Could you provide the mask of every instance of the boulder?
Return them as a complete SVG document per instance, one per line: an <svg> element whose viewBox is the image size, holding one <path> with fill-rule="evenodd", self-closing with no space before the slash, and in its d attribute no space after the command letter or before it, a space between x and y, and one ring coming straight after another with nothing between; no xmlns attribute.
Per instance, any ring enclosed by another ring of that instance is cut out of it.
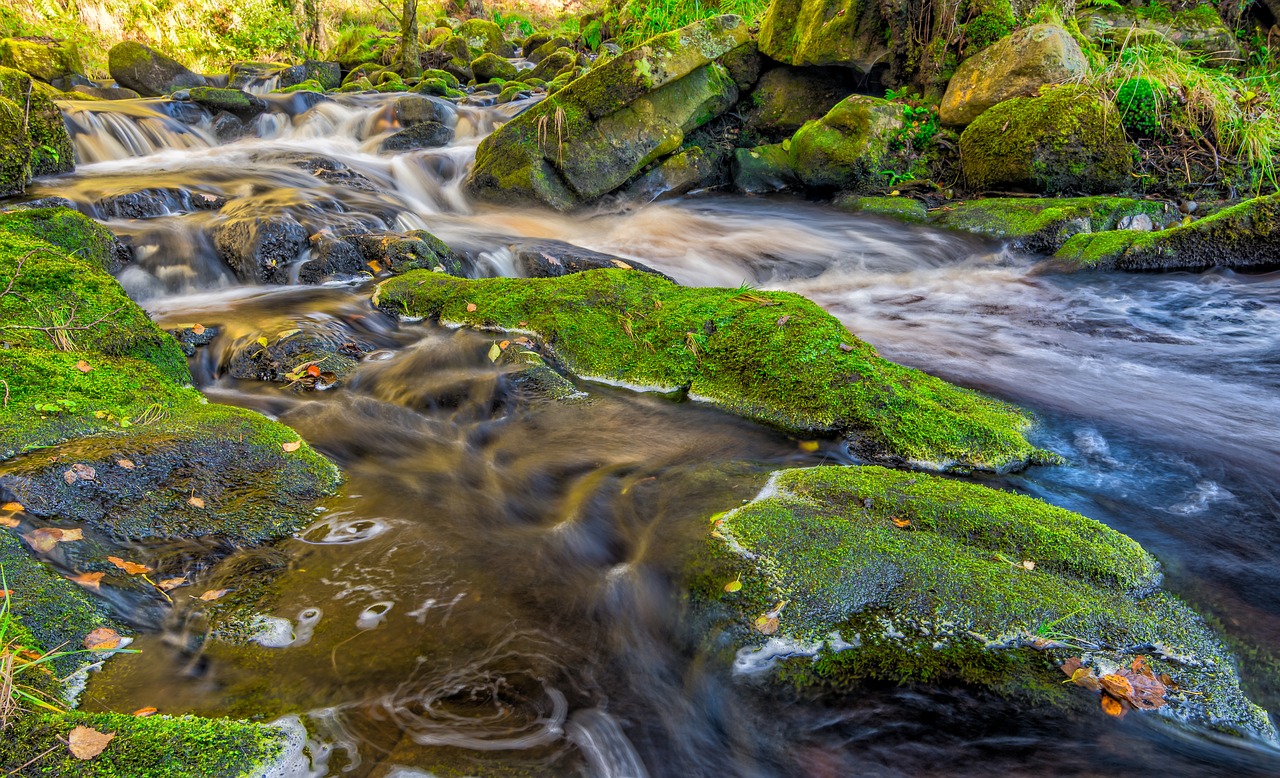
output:
<svg viewBox="0 0 1280 778"><path fill-rule="evenodd" d="M403 234L379 231L339 234L329 230L323 230L311 238L312 257L299 270L299 280L303 283L316 283L332 277L357 275L364 272L383 273L401 273L417 269L422 269L459 276L469 275L472 268L469 262L432 234L423 230L414 230Z"/></svg>
<svg viewBox="0 0 1280 778"><path fill-rule="evenodd" d="M939 108L939 119L945 125L959 127L968 125L990 107L1015 97L1037 95L1043 86L1063 83L1088 73L1088 63L1078 45L1068 32L1055 25L1041 24L1022 29L998 41L963 62L950 81Z"/></svg>
<svg viewBox="0 0 1280 778"><path fill-rule="evenodd" d="M457 125L457 109L449 101L425 95L412 94L396 98L393 104L394 119L403 129L426 123L441 125L450 130Z"/></svg>
<svg viewBox="0 0 1280 778"><path fill-rule="evenodd" d="M807 186L818 188L834 188L850 190L864 189L878 182L890 153L889 146L890 136L904 125L902 105L877 98L855 95L840 102L820 120L806 123L790 141L790 164L798 179Z"/></svg>
<svg viewBox="0 0 1280 778"><path fill-rule="evenodd" d="M1126 140L1118 112L1110 100L1102 100L1082 86L1063 86L1034 98L1012 98L986 111L965 129L960 139L961 166L966 183L975 190L1005 189L1047 193L1102 193L1120 191L1129 185L1133 161L1132 147Z"/></svg>
<svg viewBox="0 0 1280 778"><path fill-rule="evenodd" d="M526 54L526 59L536 65L540 63L550 55L562 49L566 49L573 50L573 42L567 38L561 37L553 37L544 42L535 50Z"/></svg>
<svg viewBox="0 0 1280 778"><path fill-rule="evenodd" d="M783 66L772 69L762 75L750 97L744 129L754 137L767 142L777 142L790 137L807 122L821 118L837 104L854 92L855 80L847 69L835 68L800 68Z"/></svg>
<svg viewBox="0 0 1280 778"><path fill-rule="evenodd" d="M120 87L90 87L82 85L76 85L71 88L71 93L82 94L94 98L106 100L137 99L141 97L139 93L131 89Z"/></svg>
<svg viewBox="0 0 1280 778"><path fill-rule="evenodd" d="M795 66L818 66L837 65L851 67L867 74L877 64L887 64L889 51L886 42L886 28L877 3L870 0L773 0L761 21L758 39L760 52L776 61Z"/></svg>
<svg viewBox="0 0 1280 778"><path fill-rule="evenodd" d="M620 187L645 167L680 148L686 134L732 107L739 91L726 70L714 59L747 43L746 25L736 16L720 16L657 37L586 73L482 140L466 187L477 197L500 202L538 201L561 210L595 199Z"/></svg>
<svg viewBox="0 0 1280 778"><path fill-rule="evenodd" d="M547 279L506 278L466 280L418 270L382 282L372 301L389 312L487 330L516 330L547 343L561 366L574 375L666 392L678 392L737 414L800 434L843 437L856 457L928 468L1005 470L1056 459L1031 445L1023 436L1032 419L1017 408L885 360L814 303L794 293L681 287L653 274L608 268Z"/></svg>
<svg viewBox="0 0 1280 778"><path fill-rule="evenodd" d="M251 120L268 109L267 103L262 99L239 89L206 87L196 87L189 90L189 99L215 113L223 111L234 115L242 120Z"/></svg>
<svg viewBox="0 0 1280 778"><path fill-rule="evenodd" d="M241 215L224 219L211 230L214 245L221 258L227 263L240 279L250 283L264 283L285 284L290 282L289 267L308 246L308 231L290 216L259 217L255 215Z"/></svg>
<svg viewBox="0 0 1280 778"><path fill-rule="evenodd" d="M518 73L516 66L506 59L491 53L486 53L471 61L470 67L477 83L484 83L497 79L508 81L515 79Z"/></svg>
<svg viewBox="0 0 1280 778"><path fill-rule="evenodd" d="M897 196L866 196L844 195L834 199L833 204L836 208L853 213L886 217L909 223L921 223L927 220L928 212L924 203L911 197Z"/></svg>
<svg viewBox="0 0 1280 778"><path fill-rule="evenodd" d="M205 77L194 73L176 61L137 42L126 41L113 46L108 53L108 68L112 78L121 86L134 90L146 97L163 96L177 89L209 85Z"/></svg>
<svg viewBox="0 0 1280 778"><path fill-rule="evenodd" d="M536 66L526 74L527 77L549 81L553 79L560 73L577 65L578 61L578 53L570 48L560 48L540 60Z"/></svg>
<svg viewBox="0 0 1280 778"><path fill-rule="evenodd" d="M1143 35L1153 33L1156 40L1162 39L1219 67L1240 63L1244 58L1235 35L1222 20L1212 4L1195 4L1182 11L1168 11L1167 15L1140 14L1129 8L1106 8L1096 7L1078 10L1076 16L1082 33L1108 49L1117 49Z"/></svg>
<svg viewBox="0 0 1280 778"><path fill-rule="evenodd" d="M1280 266L1280 193L1247 200L1186 225L1155 231L1132 229L1074 235L1055 254L1056 265L1074 269L1159 270L1222 267L1264 268Z"/></svg>
<svg viewBox="0 0 1280 778"><path fill-rule="evenodd" d="M43 37L7 38L0 41L0 66L11 68L22 71L35 78L48 82L82 73L85 69L76 44L67 41Z"/></svg>
<svg viewBox="0 0 1280 778"><path fill-rule="evenodd" d="M1074 235L1130 228L1144 220L1149 229L1156 223L1163 225L1180 216L1168 203L1119 197L1099 196L1071 198L995 198L977 199L951 204L934 212L932 222L948 229L975 234L1008 242L1013 248L1035 253L1048 254L1057 250Z"/></svg>
<svg viewBox="0 0 1280 778"><path fill-rule="evenodd" d="M716 155L696 145L689 147L666 158L649 170L643 173L626 188L626 195L643 202L650 202L661 199L680 196L694 190L714 183L719 167Z"/></svg>
<svg viewBox="0 0 1280 778"><path fill-rule="evenodd" d="M449 127L438 122L431 121L416 124L408 128L392 134L380 143L378 149L379 153L395 152L426 148L440 147L448 144L452 140L453 130Z"/></svg>
<svg viewBox="0 0 1280 778"><path fill-rule="evenodd" d="M0 197L23 193L29 177L30 142L24 127L24 114L17 104L4 97L0 97L0 145L7 151L0 156Z"/></svg>
<svg viewBox="0 0 1280 778"><path fill-rule="evenodd" d="M860 680L962 682L1019 700L1097 708L1100 676L1103 689L1133 692L1124 672L1140 674L1152 693L1140 707L1178 723L1190 721L1218 732L1275 742L1276 732L1266 713L1245 696L1231 651L1192 609L1162 588L1159 562L1132 539L1085 517L1025 496L933 476L874 467L823 467L775 472L755 500L711 518L705 555L692 574L693 597L723 627L719 635L740 645L734 668L743 673L779 668L776 678L805 690L840 696ZM1066 682L1082 663L1093 684Z"/></svg>
<svg viewBox="0 0 1280 778"><path fill-rule="evenodd" d="M527 278L553 278L598 269L632 269L670 279L659 271L633 260L625 259L555 240L517 242L508 247L513 256L517 272Z"/></svg>
<svg viewBox="0 0 1280 778"><path fill-rule="evenodd" d="M790 140L784 142L745 149L736 149L734 153L733 182L737 190L750 194L778 191L795 185L799 183L790 162Z"/></svg>
<svg viewBox="0 0 1280 778"><path fill-rule="evenodd" d="M527 59L537 49L551 40L555 36L550 30L533 31L522 43L520 49L520 54Z"/></svg>
<svg viewBox="0 0 1280 778"><path fill-rule="evenodd" d="M62 94L51 86L28 76L25 72L0 67L0 95L19 107L27 140L26 164L30 178L74 171L74 149L60 109L54 99ZM17 144L15 150L23 148L22 144Z"/></svg>
<svg viewBox="0 0 1280 778"><path fill-rule="evenodd" d="M491 53L501 57L514 57L516 53L515 46L506 40L501 28L494 22L477 18L473 18L464 22L455 29L453 34L457 38L461 39L472 53L468 60L473 59L484 53Z"/></svg>

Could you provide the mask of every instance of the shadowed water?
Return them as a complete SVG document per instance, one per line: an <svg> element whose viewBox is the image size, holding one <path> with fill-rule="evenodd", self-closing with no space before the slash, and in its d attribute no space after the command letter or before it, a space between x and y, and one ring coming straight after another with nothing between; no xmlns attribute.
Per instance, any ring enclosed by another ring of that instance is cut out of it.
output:
<svg viewBox="0 0 1280 778"><path fill-rule="evenodd" d="M206 231L227 215L288 213L306 224L430 230L492 275L514 273L510 243L547 237L645 262L685 284L786 289L810 296L890 358L1026 405L1042 417L1036 442L1065 455L1071 464L986 480L1080 511L1135 537L1163 561L1169 587L1212 618L1239 647L1255 699L1275 711L1280 697L1267 657L1280 642L1280 274L1040 275L1037 260L976 239L857 216L786 198L695 197L649 204L614 203L574 216L470 204L459 189L476 142L515 107L463 107L455 144L439 149L380 156L377 144L393 129L385 97L359 97L291 113L285 105L260 119L251 138L220 145L199 117L178 121L158 102L88 104L69 115L82 165L75 174L41 181L33 194L64 196L98 216L105 197L152 188L169 192L174 207L146 219L106 218L139 255L119 279L163 325L217 324L222 334L192 360L197 381L212 400L249 406L283 419L344 468L348 483L309 529L272 551L241 551L201 581L235 587L240 571L269 569L276 576L257 644L203 641L202 605L131 602L144 654L117 659L90 685L86 707L271 717L299 713L312 729L316 775L415 776L442 765L463 774L499 771L602 776L777 775L1264 775L1280 773L1280 757L1266 745L1220 741L1148 716L1109 720L1093 711L1028 710L971 689L866 685L838 703L806 700L731 670L732 650L706 638L679 585L709 516L751 497L772 468L853 462L835 442L809 453L785 435L698 405L583 383L588 401L554 405L525 394L485 356L493 338L389 319L368 305L368 281L270 288L239 285L214 251ZM333 391L304 394L228 377L236 344L301 325L356 338L372 347L356 374ZM318 155L350 174L324 179L297 164L297 154ZM192 194L232 200L219 212L186 208Z"/></svg>

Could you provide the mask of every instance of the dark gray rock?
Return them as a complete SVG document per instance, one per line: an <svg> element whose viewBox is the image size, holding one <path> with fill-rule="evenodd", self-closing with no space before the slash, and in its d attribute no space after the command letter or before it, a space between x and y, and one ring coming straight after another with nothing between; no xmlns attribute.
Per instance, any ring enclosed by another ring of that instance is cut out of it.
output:
<svg viewBox="0 0 1280 778"><path fill-rule="evenodd" d="M444 146L450 142L453 136L453 132L451 128L437 122L428 122L415 125L394 134L385 139L379 146L379 152L383 153Z"/></svg>
<svg viewBox="0 0 1280 778"><path fill-rule="evenodd" d="M248 282L281 284L290 283L288 266L308 247L308 231L292 217L280 216L264 219L242 216L226 220L214 227L212 234L214 244L220 256L241 279Z"/></svg>
<svg viewBox="0 0 1280 778"><path fill-rule="evenodd" d="M596 269L631 269L655 275L674 282L671 278L657 270L630 259L625 259L555 240L518 242L509 246L515 260L515 267L523 276L533 278L553 278Z"/></svg>
<svg viewBox="0 0 1280 778"><path fill-rule="evenodd" d="M209 85L206 78L191 71L176 61L136 42L125 41L111 48L108 54L108 66L111 76L119 85L134 90L144 96L163 96L177 89Z"/></svg>

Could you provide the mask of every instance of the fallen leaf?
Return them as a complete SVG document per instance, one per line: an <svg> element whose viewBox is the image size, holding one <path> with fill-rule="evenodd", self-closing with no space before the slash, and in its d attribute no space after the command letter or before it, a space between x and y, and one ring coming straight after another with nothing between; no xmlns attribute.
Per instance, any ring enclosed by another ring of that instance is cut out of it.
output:
<svg viewBox="0 0 1280 778"><path fill-rule="evenodd" d="M96 472L93 467L81 463L77 463L72 465L70 469L64 472L64 480L69 485L76 483L78 481L94 481L96 478Z"/></svg>
<svg viewBox="0 0 1280 778"><path fill-rule="evenodd" d="M19 519L9 516L0 516L0 527L11 528L17 528L21 523Z"/></svg>
<svg viewBox="0 0 1280 778"><path fill-rule="evenodd" d="M774 635L778 630L781 622L777 616L769 614L763 614L756 619L753 625L756 630L765 635Z"/></svg>
<svg viewBox="0 0 1280 778"><path fill-rule="evenodd" d="M475 312L477 309L477 305L473 303L468 303L466 307L467 312Z"/></svg>
<svg viewBox="0 0 1280 778"><path fill-rule="evenodd" d="M321 373L321 369L317 365L313 364L306 367L306 374L314 378L319 377Z"/></svg>
<svg viewBox="0 0 1280 778"><path fill-rule="evenodd" d="M196 335L201 335L207 330L201 323L195 323L192 328L192 332Z"/></svg>
<svg viewBox="0 0 1280 778"><path fill-rule="evenodd" d="M218 589L216 590L209 590L199 596L199 600L208 602L217 600L226 595L230 591L227 589Z"/></svg>
<svg viewBox="0 0 1280 778"><path fill-rule="evenodd" d="M256 341L261 347L265 349L269 343L268 339L264 336L260 336Z"/></svg>
<svg viewBox="0 0 1280 778"><path fill-rule="evenodd" d="M71 542L83 540L83 530L79 528L61 530L61 535L58 542Z"/></svg>
<svg viewBox="0 0 1280 778"><path fill-rule="evenodd" d="M1101 685L1091 669L1087 668L1079 668L1073 674L1070 679L1072 683L1095 692L1101 691Z"/></svg>
<svg viewBox="0 0 1280 778"><path fill-rule="evenodd" d="M852 345L845 343L841 343L839 347L841 351L846 352L851 352L855 349Z"/></svg>
<svg viewBox="0 0 1280 778"><path fill-rule="evenodd" d="M1104 675L1099 679L1103 689L1106 693L1118 699L1126 698L1134 692L1133 687L1129 680L1118 674L1112 674Z"/></svg>
<svg viewBox="0 0 1280 778"><path fill-rule="evenodd" d="M133 470L136 466L134 462L125 458L116 461L115 463L117 466L127 470Z"/></svg>
<svg viewBox="0 0 1280 778"><path fill-rule="evenodd" d="M153 571L151 568L143 564L127 561L115 556L108 556L107 560L130 575L143 574Z"/></svg>
<svg viewBox="0 0 1280 778"><path fill-rule="evenodd" d="M819 441L807 441L800 441L798 446L801 451L812 453L818 451L820 447Z"/></svg>
<svg viewBox="0 0 1280 778"><path fill-rule="evenodd" d="M156 586L163 591L170 591L186 583L187 581L186 577L182 575L182 577L163 579L158 582Z"/></svg>
<svg viewBox="0 0 1280 778"><path fill-rule="evenodd" d="M79 725L72 729L68 738L69 749L72 755L79 760L84 761L90 760L100 755L115 736L115 733L103 733L83 725Z"/></svg>
<svg viewBox="0 0 1280 778"><path fill-rule="evenodd" d="M891 521L896 527L901 528L906 528L911 525L911 521L908 519L903 519L896 517L892 517Z"/></svg>
<svg viewBox="0 0 1280 778"><path fill-rule="evenodd" d="M0 511L11 513L23 512L25 509L23 505L17 502L8 502L0 506Z"/></svg>
<svg viewBox="0 0 1280 778"><path fill-rule="evenodd" d="M490 348L488 352L488 357L491 362L496 362L502 351L496 342Z"/></svg>
<svg viewBox="0 0 1280 778"><path fill-rule="evenodd" d="M286 452L294 452L299 450L301 446L301 441L299 440L287 442L281 444L282 449Z"/></svg>
<svg viewBox="0 0 1280 778"><path fill-rule="evenodd" d="M504 340L500 342L499 341L498 345L500 349L505 350L510 345L511 341L507 340Z"/></svg>
<svg viewBox="0 0 1280 778"><path fill-rule="evenodd" d="M1101 706L1103 711L1110 716L1121 718L1125 715L1125 711L1120 701L1104 694L1101 698Z"/></svg>
<svg viewBox="0 0 1280 778"><path fill-rule="evenodd" d="M87 373L93 370L92 366L88 362L83 360L79 360L76 364L76 369L83 373Z"/></svg>
<svg viewBox="0 0 1280 778"><path fill-rule="evenodd" d="M36 529L29 533L23 535L34 551L41 553L51 553L63 536L63 531L59 529L50 527Z"/></svg>
<svg viewBox="0 0 1280 778"><path fill-rule="evenodd" d="M741 590L744 587L739 579L736 579L725 584L723 588L726 593L733 593Z"/></svg>
<svg viewBox="0 0 1280 778"><path fill-rule="evenodd" d="M633 269L633 266L627 263L617 259L611 259L612 264L619 268L628 270Z"/></svg>
<svg viewBox="0 0 1280 778"><path fill-rule="evenodd" d="M101 581L106 574L102 572L88 572L74 576L69 579L73 582L99 592Z"/></svg>
<svg viewBox="0 0 1280 778"><path fill-rule="evenodd" d="M158 713L158 708L149 706L138 709L132 713L134 717L142 718L149 717Z"/></svg>
<svg viewBox="0 0 1280 778"><path fill-rule="evenodd" d="M374 274L378 274L382 272L382 268L380 263L376 260L370 260L367 264Z"/></svg>
<svg viewBox="0 0 1280 778"><path fill-rule="evenodd" d="M100 627L90 632L84 639L83 644L86 649L91 650L109 650L117 648L120 646L122 639L118 632L110 628L104 627Z"/></svg>
<svg viewBox="0 0 1280 778"><path fill-rule="evenodd" d="M201 509L205 508L205 501L200 497L194 495L189 498L187 502L194 507Z"/></svg>
<svg viewBox="0 0 1280 778"><path fill-rule="evenodd" d="M1034 570L1036 565L1035 561L1024 560L1020 566L1029 571Z"/></svg>

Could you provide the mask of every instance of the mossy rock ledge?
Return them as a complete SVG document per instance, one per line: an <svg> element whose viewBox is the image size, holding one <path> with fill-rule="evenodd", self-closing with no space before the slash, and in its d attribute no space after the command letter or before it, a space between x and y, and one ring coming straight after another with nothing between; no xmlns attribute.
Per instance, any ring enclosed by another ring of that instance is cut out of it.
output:
<svg viewBox="0 0 1280 778"><path fill-rule="evenodd" d="M737 414L804 435L845 436L854 453L868 460L936 469L1004 471L1057 458L1032 446L1023 436L1033 421L1018 408L885 360L814 303L794 293L681 287L654 275L622 269L591 271L553 279L459 279L420 270L381 283L374 303L395 314L438 318L442 323L488 330L529 333L540 338L564 369L583 378L648 390L685 394Z"/></svg>
<svg viewBox="0 0 1280 778"><path fill-rule="evenodd" d="M0 502L20 502L19 527L0 529L0 564L5 570L18 642L37 652L81 644L87 632L104 625L128 634L104 604L33 554L18 536L37 528L80 529L84 537L63 552L66 569L107 574L102 586L128 585L105 557L113 552L137 559L136 548L124 553L123 544L134 539L160 537L211 537L240 544L266 541L286 535L309 521L317 500L337 489L337 468L302 442L292 429L247 410L208 403L194 388L179 344L150 320L107 271L119 261L114 235L69 208L0 213L0 289L10 292L0 296L0 373L7 401L0 409ZM31 775L88 776L248 776L301 747L295 733L257 723L163 716L142 719L110 713L21 712L0 737L0 771ZM72 758L63 744L69 729L81 724L118 735L100 756L84 763ZM58 681L98 657L76 656L57 665L58 676L37 679L54 696L75 697L75 683Z"/></svg>
<svg viewBox="0 0 1280 778"><path fill-rule="evenodd" d="M1230 651L1189 607L1162 589L1158 562L1133 540L1097 522L1031 498L933 476L874 467L825 467L777 471L753 502L711 518L706 551L691 568L692 596L722 628L715 640L737 646L736 672L776 671L775 679L826 696L850 691L861 679L977 685L1028 703L1073 707L1098 704L1094 694L1065 682L1058 665L1077 656L1100 675L1128 666L1138 654L1148 657L1154 673L1168 673L1174 681L1160 714L1214 730L1276 742L1276 732L1265 711L1244 696Z"/></svg>

